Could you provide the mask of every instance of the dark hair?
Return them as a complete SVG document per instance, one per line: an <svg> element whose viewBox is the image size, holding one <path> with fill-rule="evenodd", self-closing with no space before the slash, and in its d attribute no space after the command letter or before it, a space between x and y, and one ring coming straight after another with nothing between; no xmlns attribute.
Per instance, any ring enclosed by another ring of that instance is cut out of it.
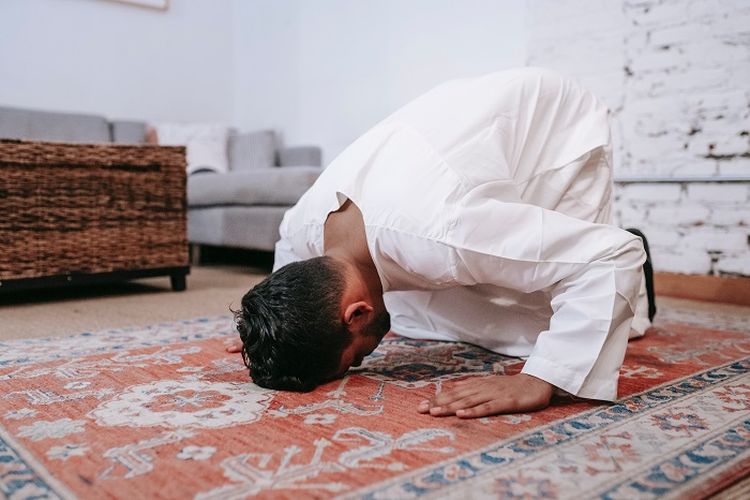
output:
<svg viewBox="0 0 750 500"><path fill-rule="evenodd" d="M330 378L337 372L342 352L351 341L345 324L340 316L340 307L344 285L344 277L338 264L329 257L319 257L286 265L272 274L245 294L239 311L235 311L235 322L243 344L242 357L255 384L271 389L309 391Z"/></svg>

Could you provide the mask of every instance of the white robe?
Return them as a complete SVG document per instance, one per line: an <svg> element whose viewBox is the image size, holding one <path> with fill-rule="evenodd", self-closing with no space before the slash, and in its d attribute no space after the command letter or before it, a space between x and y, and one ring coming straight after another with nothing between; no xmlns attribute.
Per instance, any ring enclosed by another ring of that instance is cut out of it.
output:
<svg viewBox="0 0 750 500"><path fill-rule="evenodd" d="M505 355L528 357L522 370L579 397L615 400L618 376L636 309L643 329L646 308L642 285L645 254L640 238L608 224L612 192L610 131L606 106L573 81L547 69L525 68L447 82L413 101L361 136L334 160L284 218L276 251L275 270L290 262L323 255L323 226L329 213L338 209L348 198L361 209L370 253L380 276L394 332L408 337L469 342Z"/></svg>

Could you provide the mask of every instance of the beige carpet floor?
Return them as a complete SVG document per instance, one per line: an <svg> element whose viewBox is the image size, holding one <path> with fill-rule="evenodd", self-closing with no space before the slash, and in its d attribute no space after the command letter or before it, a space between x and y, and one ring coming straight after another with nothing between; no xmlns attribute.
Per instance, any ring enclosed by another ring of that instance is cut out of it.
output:
<svg viewBox="0 0 750 500"><path fill-rule="evenodd" d="M57 336L129 326L142 326L161 322L215 315L229 314L229 307L237 308L243 295L249 288L263 279L265 270L258 268L225 265L193 267L187 279L187 290L183 292L171 291L168 277L151 278L109 285L17 292L5 292L0 295L0 341L15 338Z"/></svg>

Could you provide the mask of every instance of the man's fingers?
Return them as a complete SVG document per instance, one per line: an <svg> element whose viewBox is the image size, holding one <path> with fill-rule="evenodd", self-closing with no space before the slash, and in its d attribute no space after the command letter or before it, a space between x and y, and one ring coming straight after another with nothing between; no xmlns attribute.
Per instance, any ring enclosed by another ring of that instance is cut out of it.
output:
<svg viewBox="0 0 750 500"><path fill-rule="evenodd" d="M436 416L454 415L459 411L466 408L475 407L490 400L491 396L479 394L474 394L467 397L462 398L456 401L451 402L445 405L436 407L432 407L429 411L431 415Z"/></svg>
<svg viewBox="0 0 750 500"><path fill-rule="evenodd" d="M454 415L457 408L464 408L472 405L462 404L458 404L458 402L476 395L477 399L474 404L478 404L491 398L491 396L486 397L482 395L481 386L477 385L477 377L470 379L466 379L453 385L450 390L442 391L430 400L425 400L420 403L417 409L419 413L429 413L434 416Z"/></svg>
<svg viewBox="0 0 750 500"><path fill-rule="evenodd" d="M457 411L456 414L459 418L478 418L500 414L515 411L522 411L518 408L514 408L510 401L504 400L493 400L478 405L471 408L462 409Z"/></svg>
<svg viewBox="0 0 750 500"><path fill-rule="evenodd" d="M430 406L443 406L476 393L476 388L467 385L463 387L456 387L450 390L439 393L436 397L431 400Z"/></svg>
<svg viewBox="0 0 750 500"><path fill-rule="evenodd" d="M448 400L442 404L426 400L421 402L417 409L419 413L428 413L433 416L439 416L454 415L457 410L478 405L491 399L490 395L477 393L462 397L457 397L452 400Z"/></svg>
<svg viewBox="0 0 750 500"><path fill-rule="evenodd" d="M550 402L541 402L535 399L523 398L516 399L507 397L502 399L495 399L472 407L457 410L455 414L461 418L475 418L510 413L527 412L540 410L546 408Z"/></svg>

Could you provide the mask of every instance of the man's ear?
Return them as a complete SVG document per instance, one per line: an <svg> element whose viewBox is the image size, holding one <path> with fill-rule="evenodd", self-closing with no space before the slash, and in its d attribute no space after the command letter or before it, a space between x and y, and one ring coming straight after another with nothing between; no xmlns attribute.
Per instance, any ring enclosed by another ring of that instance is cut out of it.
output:
<svg viewBox="0 0 750 500"><path fill-rule="evenodd" d="M344 308L343 319L345 324L350 325L354 323L359 319L365 317L366 315L374 310L373 307L366 302L362 301L357 301L359 302L354 302L348 305Z"/></svg>

